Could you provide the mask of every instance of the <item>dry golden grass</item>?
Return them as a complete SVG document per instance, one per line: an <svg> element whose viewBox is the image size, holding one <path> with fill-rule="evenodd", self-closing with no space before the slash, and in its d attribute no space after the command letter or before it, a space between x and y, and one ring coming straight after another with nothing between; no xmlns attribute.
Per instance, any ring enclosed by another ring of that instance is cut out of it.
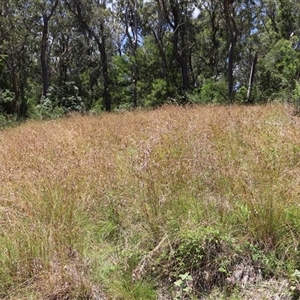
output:
<svg viewBox="0 0 300 300"><path fill-rule="evenodd" d="M5 130L0 133L0 280L0 297L21 298L21 293L36 299L104 299L102 287L110 299L138 299L138 293L150 292L147 299L156 299L148 284L140 291L127 275L136 271L141 279L154 264L150 259L146 264L143 254L160 252L177 244L184 232L201 228L214 227L242 240L253 244L263 251L273 251L282 261L288 260L291 269L296 268L293 262L297 252L300 224L299 218L300 170L300 120L291 114L291 107L276 104L248 107L239 106L217 107L166 107L153 111L116 114L105 114L98 116L74 116L60 120L41 122L30 121L19 127Z"/></svg>

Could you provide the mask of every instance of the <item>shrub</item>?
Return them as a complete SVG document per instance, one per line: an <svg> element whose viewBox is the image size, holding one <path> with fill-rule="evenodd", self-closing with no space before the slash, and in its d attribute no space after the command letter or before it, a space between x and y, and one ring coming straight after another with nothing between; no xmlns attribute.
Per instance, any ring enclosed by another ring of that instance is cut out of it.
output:
<svg viewBox="0 0 300 300"><path fill-rule="evenodd" d="M77 86L75 86L74 82L66 82L59 86L55 85L50 87L46 97L43 97L40 104L37 107L39 114L42 118L55 118L60 117L70 112L84 112L84 104L79 94L79 90Z"/></svg>
<svg viewBox="0 0 300 300"><path fill-rule="evenodd" d="M295 83L295 89L293 91L293 101L295 106L295 110L296 114L299 114L300 112L300 84L297 80Z"/></svg>
<svg viewBox="0 0 300 300"><path fill-rule="evenodd" d="M203 83L200 89L197 93L195 93L188 95L188 100L193 103L197 104L222 103L226 103L227 101L227 86L225 81L221 80L216 81L212 79L204 79Z"/></svg>
<svg viewBox="0 0 300 300"><path fill-rule="evenodd" d="M0 90L0 111L1 111L8 114L12 114L16 112L16 107L15 94L9 90L7 89L3 90Z"/></svg>
<svg viewBox="0 0 300 300"><path fill-rule="evenodd" d="M152 88L151 92L147 97L146 106L155 106L163 104L163 102L166 98L168 94L168 90L167 83L164 79L156 79L152 84Z"/></svg>

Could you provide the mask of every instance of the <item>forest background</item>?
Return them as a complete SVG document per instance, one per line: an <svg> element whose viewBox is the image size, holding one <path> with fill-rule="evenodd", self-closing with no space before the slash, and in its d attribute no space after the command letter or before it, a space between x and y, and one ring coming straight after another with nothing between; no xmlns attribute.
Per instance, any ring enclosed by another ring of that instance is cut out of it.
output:
<svg viewBox="0 0 300 300"><path fill-rule="evenodd" d="M154 107L167 103L259 103L279 99L297 102L300 95L299 79L300 63L300 2L288 0L253 0L249 1L215 0L182 1L174 0L122 0L118 1L100 0L56 0L46 1L32 0L28 1L2 0L0 6L0 108L2 119L37 117L59 117L71 111L88 112L119 110L141 107Z"/></svg>

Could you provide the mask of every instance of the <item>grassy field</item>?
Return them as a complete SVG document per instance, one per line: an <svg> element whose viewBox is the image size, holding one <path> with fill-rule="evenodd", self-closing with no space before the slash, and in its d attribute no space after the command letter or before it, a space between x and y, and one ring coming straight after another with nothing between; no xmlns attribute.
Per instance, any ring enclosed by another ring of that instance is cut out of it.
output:
<svg viewBox="0 0 300 300"><path fill-rule="evenodd" d="M60 120L38 122L34 121L0 132L0 299L256 299L270 299L275 295L283 299L296 299L299 292L300 268L300 119L292 114L292 107L276 104L260 106L202 107L165 107L155 111L133 112L95 116L74 116Z"/></svg>

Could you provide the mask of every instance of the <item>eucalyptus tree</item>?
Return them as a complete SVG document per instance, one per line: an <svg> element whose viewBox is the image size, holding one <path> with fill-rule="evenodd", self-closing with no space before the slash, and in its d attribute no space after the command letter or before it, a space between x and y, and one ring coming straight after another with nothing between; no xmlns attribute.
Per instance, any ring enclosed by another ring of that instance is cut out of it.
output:
<svg viewBox="0 0 300 300"><path fill-rule="evenodd" d="M0 23L0 47L2 63L1 86L1 97L0 104L6 113L17 113L18 117L26 116L27 102L25 98L25 91L29 68L30 44L30 28L32 25L31 18L29 18L26 9L26 5L29 3L21 3L11 0L13 1L2 1L0 6L1 10Z"/></svg>
<svg viewBox="0 0 300 300"><path fill-rule="evenodd" d="M107 0L93 0L89 1L85 0L64 0L67 7L74 15L78 21L78 25L81 29L84 34L93 39L97 46L100 55L101 61L101 65L99 65L99 69L101 70L103 83L103 105L106 111L111 111L110 83L107 52L107 40L109 33L109 28L107 25L107 21L110 15L110 11L107 7Z"/></svg>
<svg viewBox="0 0 300 300"><path fill-rule="evenodd" d="M222 77L224 72L226 57L226 28L224 20L222 3L218 0L209 0L211 1L202 0L197 2L197 8L199 12L198 16L196 17L196 21L198 24L199 30L197 30L195 51L192 52L195 57L195 64L194 68L196 73L196 77L201 78L200 83L205 79L211 79L215 81Z"/></svg>
<svg viewBox="0 0 300 300"><path fill-rule="evenodd" d="M149 36L153 36L153 41L157 48L159 53L159 57L161 65L161 78L167 78L169 73L167 48L169 48L170 41L167 37L167 33L168 29L167 23L161 1L159 0L153 1L148 1L144 4L142 14L143 15L142 22L142 28L143 34Z"/></svg>
<svg viewBox="0 0 300 300"><path fill-rule="evenodd" d="M181 71L182 86L182 90L184 93L188 91L191 85L190 78L190 68L189 63L191 55L192 49L195 43L193 36L194 32L193 29L194 23L193 25L192 17L194 9L194 4L188 1L168 0L157 0L157 5L158 11L161 10L162 17L164 18L165 24L167 31L171 33L170 38L172 45L172 52L173 60L177 61Z"/></svg>
<svg viewBox="0 0 300 300"><path fill-rule="evenodd" d="M53 17L50 27L52 34L51 38L52 40L50 47L51 53L51 61L50 68L52 80L52 84L60 85L60 83L72 82L81 88L81 93L88 95L93 88L93 81L92 74L94 70L94 65L96 64L99 70L99 64L98 55L92 55L97 51L93 42L88 36L82 33L82 28L79 26L75 16L64 6L60 5L57 9L56 13ZM82 82L86 80L84 76L88 77L89 84L86 86Z"/></svg>
<svg viewBox="0 0 300 300"><path fill-rule="evenodd" d="M235 48L233 67L233 78L234 92L239 94L239 99L235 99L240 102L254 103L254 98L252 93L256 71L256 67L259 53L261 47L259 35L261 25L258 17L261 13L261 4L258 3L254 6L252 1L246 1L239 3L238 1L235 8L236 12L235 19L236 25L238 29L238 39Z"/></svg>
<svg viewBox="0 0 300 300"><path fill-rule="evenodd" d="M59 2L59 0L52 0L48 1L42 1L36 4L38 8L41 12L42 20L42 30L41 51L41 66L42 70L43 88L43 96L46 96L47 94L48 89L49 85L49 74L47 58L48 42L48 34L49 22L55 11Z"/></svg>
<svg viewBox="0 0 300 300"><path fill-rule="evenodd" d="M233 77L234 65L234 56L236 44L238 39L239 31L237 27L235 18L236 12L237 14L236 9L235 2L231 0L223 0L223 6L226 25L228 37L228 69L227 67L228 73L228 95L229 101L233 101L233 95L234 81Z"/></svg>
<svg viewBox="0 0 300 300"><path fill-rule="evenodd" d="M253 16L250 11L251 6L255 4L254 0L236 1L238 0L219 0L222 6L223 14L223 19L225 22L225 27L227 32L226 37L228 50L227 51L227 71L228 93L228 98L231 103L234 99L234 91L237 85L234 74L237 68L237 62L238 56L236 52L236 48L244 44L253 29L251 22Z"/></svg>
<svg viewBox="0 0 300 300"><path fill-rule="evenodd" d="M60 5L57 9L56 13L53 17L50 25L51 35L51 43L50 47L51 55L51 65L49 66L52 79L52 83L65 82L70 80L71 68L71 63L72 55L76 50L78 41L77 40L76 31L72 22L72 18L66 10L64 6Z"/></svg>
<svg viewBox="0 0 300 300"><path fill-rule="evenodd" d="M297 1L283 0L279 0L277 3L278 8L277 17L277 25L278 31L280 38L286 39L288 40L295 31L297 26L298 28L299 26L296 22L298 12L297 11L295 6L297 5Z"/></svg>
<svg viewBox="0 0 300 300"><path fill-rule="evenodd" d="M129 50L129 55L131 62L131 81L132 101L133 107L137 107L137 96L138 74L138 68L137 59L136 55L139 42L139 28L140 30L139 22L140 18L139 13L139 8L142 4L142 2L137 0L122 0L117 2L117 3L114 7L119 18L119 22L123 25L124 31L123 33L125 38L124 42Z"/></svg>
<svg viewBox="0 0 300 300"><path fill-rule="evenodd" d="M144 93L143 97L146 105L159 105L170 99L176 99L178 93L178 89L181 85L180 80L180 69L176 60L173 55L172 38L172 31L167 22L161 0L156 0L154 1L146 1L141 8L140 12L142 16L140 20L141 24L141 33L143 37L143 43L139 50L139 76Z"/></svg>

